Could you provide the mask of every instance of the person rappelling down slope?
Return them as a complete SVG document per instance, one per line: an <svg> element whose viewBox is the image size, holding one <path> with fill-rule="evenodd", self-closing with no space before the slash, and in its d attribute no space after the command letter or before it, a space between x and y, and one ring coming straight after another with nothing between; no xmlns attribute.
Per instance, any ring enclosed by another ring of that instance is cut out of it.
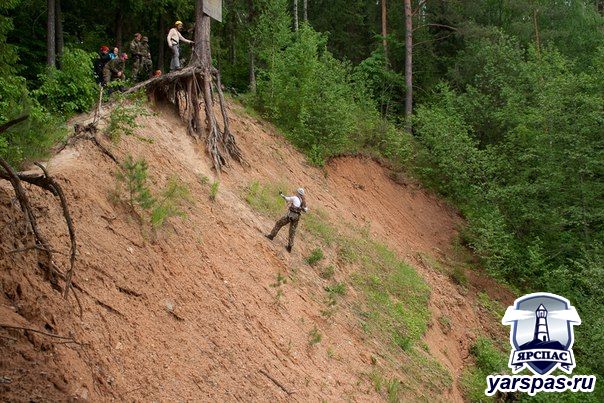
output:
<svg viewBox="0 0 604 403"><path fill-rule="evenodd" d="M273 240L281 228L289 223L290 224L289 231L288 244L285 249L289 252L291 252L293 245L297 227L301 214L308 211L304 194L305 192L303 188L298 188L294 196L286 196L281 192L278 194L285 199L288 205L288 212L280 219L276 223L270 234L265 235L268 239Z"/></svg>

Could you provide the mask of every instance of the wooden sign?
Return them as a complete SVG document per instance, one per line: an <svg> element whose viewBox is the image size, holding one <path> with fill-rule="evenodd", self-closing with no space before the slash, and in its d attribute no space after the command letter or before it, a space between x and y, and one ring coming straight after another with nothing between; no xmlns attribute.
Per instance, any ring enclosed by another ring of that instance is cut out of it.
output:
<svg viewBox="0 0 604 403"><path fill-rule="evenodd" d="M203 12L207 15L216 20L222 23L222 0L203 0Z"/></svg>

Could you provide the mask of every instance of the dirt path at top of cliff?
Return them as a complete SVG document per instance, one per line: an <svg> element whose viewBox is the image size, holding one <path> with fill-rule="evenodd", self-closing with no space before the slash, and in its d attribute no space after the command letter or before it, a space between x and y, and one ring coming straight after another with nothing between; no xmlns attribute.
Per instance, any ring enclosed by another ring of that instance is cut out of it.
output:
<svg viewBox="0 0 604 403"><path fill-rule="evenodd" d="M0 384L0 392L8 400L106 400L157 401L193 400L214 401L307 401L374 400L382 398L368 377L380 346L363 335L352 310L343 309L330 319L322 317L324 280L303 260L317 244L314 240L301 234L291 255L285 252L283 232L272 244L261 235L269 231L275 219L254 211L245 201L246 189L253 181L306 187L310 207L324 209L334 221L366 228L417 269L430 286L431 323L424 337L430 352L453 374L453 385L440 394L418 390L402 392L401 399L463 400L458 382L471 341L480 333L497 331L497 326L486 325L476 297L478 290L470 285L463 296L447 274L435 269L427 260L445 261L452 255L451 244L462 221L453 210L432 194L413 185L401 186L390 179L387 170L369 159L350 157L333 160L325 171L309 166L301 155L266 122L247 116L241 106L230 104L232 127L249 165L232 165L221 177L216 202L208 200L208 185L199 178L214 177L202 144L188 137L182 123L170 113L140 118L137 134L152 140L152 144L127 136L111 149L121 160L128 154L147 159L153 189L159 189L173 176L189 186L192 201L185 207L186 218L176 218L155 235L143 232L128 210L111 202L109 195L116 185L113 173L118 168L89 142L81 141L49 160L48 169L65 186L79 241L76 281L86 293L80 293L84 314L80 320L74 300L66 304L38 274L32 254L16 254L7 252L23 245L14 239L20 228L12 220L18 216L6 183L0 183L0 251L1 284L0 313L3 323L72 335L81 345L55 344L42 336L13 330L0 343L6 353L0 359L0 374L10 381ZM50 196L32 189L32 203L37 206L41 227L52 239L53 249L65 251L66 235L60 212ZM451 318L451 328L443 331L437 319L444 315ZM323 338L319 344L309 343L309 337L318 328ZM512 301L509 292L492 296L506 304ZM391 368L399 378L405 378L405 368ZM60 264L66 258L59 254L56 258Z"/></svg>

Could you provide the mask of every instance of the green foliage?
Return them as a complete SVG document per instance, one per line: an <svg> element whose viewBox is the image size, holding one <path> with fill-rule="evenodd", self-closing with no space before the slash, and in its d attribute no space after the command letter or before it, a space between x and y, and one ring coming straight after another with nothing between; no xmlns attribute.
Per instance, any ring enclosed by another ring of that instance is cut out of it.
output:
<svg viewBox="0 0 604 403"><path fill-rule="evenodd" d="M386 388L388 400L391 403L395 403L399 401L399 393L401 388L401 384L399 380L395 378L389 380L386 384Z"/></svg>
<svg viewBox="0 0 604 403"><path fill-rule="evenodd" d="M450 274L450 278L457 284L463 287L467 287L468 283L468 280L463 267L458 265L456 265L453 269Z"/></svg>
<svg viewBox="0 0 604 403"><path fill-rule="evenodd" d="M335 269L333 265L329 265L327 266L321 270L320 275L320 277L327 280L332 279L334 275Z"/></svg>
<svg viewBox="0 0 604 403"><path fill-rule="evenodd" d="M12 75L0 76L0 125L25 114L30 115L26 121L15 126L0 135L0 155L12 165L18 167L25 162L47 156L51 147L65 137L65 128L59 119L49 113L39 105L37 101L31 97L23 78Z"/></svg>
<svg viewBox="0 0 604 403"><path fill-rule="evenodd" d="M329 223L327 213L321 209L316 209L304 215L304 227L309 233L323 241L328 246L332 244L336 238L336 231Z"/></svg>
<svg viewBox="0 0 604 403"><path fill-rule="evenodd" d="M324 258L324 254L321 248L315 248L307 258L305 259L308 264L312 266L316 265L318 262Z"/></svg>
<svg viewBox="0 0 604 403"><path fill-rule="evenodd" d="M22 0L5 0L0 5L0 77L4 77L15 73L15 65L18 59L17 50L16 46L7 43L7 37L10 31L14 29L13 19L5 14L9 12L17 7Z"/></svg>
<svg viewBox="0 0 604 403"><path fill-rule="evenodd" d="M220 182L218 181L214 181L210 186L210 188L209 197L211 201L215 201L218 193Z"/></svg>
<svg viewBox="0 0 604 403"><path fill-rule="evenodd" d="M322 338L322 334L316 326L309 332L309 346L313 346L321 342Z"/></svg>
<svg viewBox="0 0 604 403"><path fill-rule="evenodd" d="M327 293L331 296L333 297L338 296L342 296L346 294L346 284L341 282L331 285L327 286L324 288Z"/></svg>
<svg viewBox="0 0 604 403"><path fill-rule="evenodd" d="M148 142L152 142L152 141L143 137L135 135L135 129L142 127L137 123L137 118L141 116L149 116L150 114L146 107L144 105L144 101L140 98L129 99L120 97L111 112L106 130L106 132L109 137L114 143L118 143L123 135L130 136L135 136L140 140Z"/></svg>
<svg viewBox="0 0 604 403"><path fill-rule="evenodd" d="M149 186L148 164L144 158L135 160L129 154L121 165L121 170L116 173L116 188L112 196L113 200L125 202L133 213L137 214L142 219L146 219L154 231L161 227L169 217L184 217L185 213L181 210L181 206L184 201L189 200L189 189L175 178L170 178L166 186L158 195L154 196Z"/></svg>
<svg viewBox="0 0 604 403"><path fill-rule="evenodd" d="M258 105L265 114L283 128L292 142L306 152L311 162L317 165L322 165L328 156L348 149L350 145L350 136L356 129L356 115L361 112L357 106L353 87L351 83L350 66L335 59L325 48L326 38L305 25L298 33L294 41L275 54L272 65L266 71L259 75L258 84Z"/></svg>
<svg viewBox="0 0 604 403"><path fill-rule="evenodd" d="M415 270L398 258L394 252L384 245L374 241L367 237L356 239L348 239L349 248L354 251L355 260L361 265L362 269L353 276L354 281L364 296L364 307L361 313L362 322L366 324L367 330L380 338L384 338L393 345L408 351L412 348L413 344L420 340L426 330L430 316L427 306L430 291L428 286Z"/></svg>
<svg viewBox="0 0 604 403"><path fill-rule="evenodd" d="M92 59L94 55L79 49L66 48L60 61L61 65L61 70L53 68L49 69L39 78L42 84L33 94L43 106L53 113L66 117L78 112L88 111L94 104L99 95L99 87L96 83L93 72Z"/></svg>
<svg viewBox="0 0 604 403"><path fill-rule="evenodd" d="M486 378L488 375L507 372L507 356L496 348L490 339L483 337L479 337L471 347L470 352L475 360L476 365L467 367L462 375L461 383L463 392L470 401L476 402L493 400L485 397L484 392L486 385Z"/></svg>
<svg viewBox="0 0 604 403"><path fill-rule="evenodd" d="M190 201L190 193L188 188L173 177L169 179L168 183L157 198L151 211L151 215L150 219L153 229L159 228L164 225L165 220L171 217L185 217L186 215L180 208L181 203L186 200Z"/></svg>
<svg viewBox="0 0 604 403"><path fill-rule="evenodd" d="M287 187L281 186L274 184L261 184L257 181L253 181L247 188L245 199L248 204L255 209L264 213L274 216L282 212L283 208L283 200L279 195L280 189Z"/></svg>
<svg viewBox="0 0 604 403"><path fill-rule="evenodd" d="M150 210L155 203L155 199L152 197L150 189L147 184L148 182L148 164L145 159L134 160L130 154L121 165L121 171L116 172L116 179L118 184L118 194L120 193L119 188L123 188L126 193L126 201L131 210L135 212L139 207L144 210Z"/></svg>

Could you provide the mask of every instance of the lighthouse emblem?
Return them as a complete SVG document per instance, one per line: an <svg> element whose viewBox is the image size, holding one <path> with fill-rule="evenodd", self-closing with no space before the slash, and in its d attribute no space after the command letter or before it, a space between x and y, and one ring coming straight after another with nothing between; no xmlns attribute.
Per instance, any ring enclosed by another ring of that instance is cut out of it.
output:
<svg viewBox="0 0 604 403"><path fill-rule="evenodd" d="M549 335L547 327L547 311L542 303L536 311L536 316L537 320L535 328L535 335L534 339L539 340L544 342L549 341Z"/></svg>
<svg viewBox="0 0 604 403"><path fill-rule="evenodd" d="M508 307L502 320L502 324L511 325L510 340L512 351L510 357L509 366L515 374L525 368L529 368L535 375L546 375L558 368L565 372L570 374L575 366L572 346L574 339L573 326L582 323L576 310L567 299L554 294L546 293L536 293L526 295L516 300L513 306Z"/></svg>

